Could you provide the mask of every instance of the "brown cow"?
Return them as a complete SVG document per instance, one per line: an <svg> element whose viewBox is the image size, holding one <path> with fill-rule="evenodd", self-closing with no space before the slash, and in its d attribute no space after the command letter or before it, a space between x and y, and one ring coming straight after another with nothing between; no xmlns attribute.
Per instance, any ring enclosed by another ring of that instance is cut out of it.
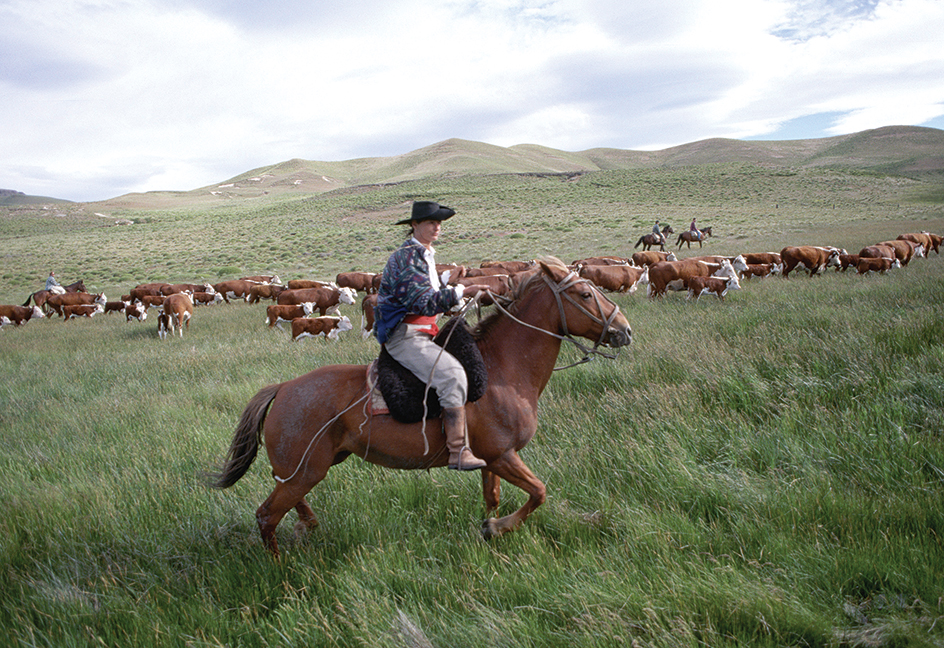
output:
<svg viewBox="0 0 944 648"><path fill-rule="evenodd" d="M43 310L37 306L0 305L0 316L6 317L10 322L18 326L22 325L33 318L39 319L45 317Z"/></svg>
<svg viewBox="0 0 944 648"><path fill-rule="evenodd" d="M716 276L728 279L737 276L732 264L726 261L721 264L715 264L689 259L685 259L677 261L666 261L657 263L649 267L649 282L646 293L652 298L665 296L667 290L680 291L688 288L689 280L695 276Z"/></svg>
<svg viewBox="0 0 944 648"><path fill-rule="evenodd" d="M373 287L376 273L351 271L339 273L336 277L336 285L340 288L350 288L356 292L363 292L369 294L376 291Z"/></svg>
<svg viewBox="0 0 944 648"><path fill-rule="evenodd" d="M212 305L224 301L224 297L220 293L213 291L215 292L197 292L193 293L192 297L195 305Z"/></svg>
<svg viewBox="0 0 944 648"><path fill-rule="evenodd" d="M893 268L902 267L898 259L893 259L886 257L861 257L857 266L858 274L866 274L870 272L877 272L884 275L889 269Z"/></svg>
<svg viewBox="0 0 944 648"><path fill-rule="evenodd" d="M781 271L783 262L780 254L775 252L763 252L761 253L742 253L741 255L744 259L745 263L750 264L771 264L774 266L781 266L772 272L776 273Z"/></svg>
<svg viewBox="0 0 944 648"><path fill-rule="evenodd" d="M159 338L163 340L166 338L168 331L172 332L170 316L163 311L160 311L157 316L157 329Z"/></svg>
<svg viewBox="0 0 944 648"><path fill-rule="evenodd" d="M147 320L147 308L141 301L129 304L125 307L126 322L130 322L132 318L141 321Z"/></svg>
<svg viewBox="0 0 944 648"><path fill-rule="evenodd" d="M92 304L62 305L62 315L66 321L74 318L81 317L90 318L99 313L104 312L104 306L100 303Z"/></svg>
<svg viewBox="0 0 944 648"><path fill-rule="evenodd" d="M311 315L313 311L313 306L312 302L306 302L296 305L271 305L267 307L267 316L266 323L269 328L276 327L281 328L281 322L284 321L290 322L294 319Z"/></svg>
<svg viewBox="0 0 944 648"><path fill-rule="evenodd" d="M626 265L589 265L580 267L577 272L580 277L587 279L605 291L633 294L637 290L638 284L648 282L648 267L643 268Z"/></svg>
<svg viewBox="0 0 944 648"><path fill-rule="evenodd" d="M480 264L480 268L484 269L489 268L496 268L504 271L504 273L510 275L534 268L535 262L533 261L485 261Z"/></svg>
<svg viewBox="0 0 944 648"><path fill-rule="evenodd" d="M633 254L631 260L633 264L642 267L649 266L662 261L677 261L678 259L674 252L646 251L642 251Z"/></svg>
<svg viewBox="0 0 944 648"><path fill-rule="evenodd" d="M163 304L163 312L169 316L168 328L171 334L177 329L180 337L183 338L183 329L185 325L189 330L189 322L193 313L193 302L191 294L186 292L172 294L166 298Z"/></svg>
<svg viewBox="0 0 944 648"><path fill-rule="evenodd" d="M248 281L253 283L266 284L281 284L280 278L276 275L260 275L256 276L243 277L239 279L243 281Z"/></svg>
<svg viewBox="0 0 944 648"><path fill-rule="evenodd" d="M284 290L277 299L277 304L284 305L296 305L310 301L323 317L329 311L338 312L341 304L355 304L356 294L351 288L325 288L316 288L292 290Z"/></svg>
<svg viewBox="0 0 944 648"><path fill-rule="evenodd" d="M252 304L258 303L262 299L268 299L275 301L279 295L287 287L277 284L255 284L251 286L248 302Z"/></svg>
<svg viewBox="0 0 944 648"><path fill-rule="evenodd" d="M147 308L161 308L166 297L159 295L143 295L136 300Z"/></svg>
<svg viewBox="0 0 944 648"><path fill-rule="evenodd" d="M148 284L140 284L134 287L130 292L128 296L128 301L133 301L137 299L140 299L145 296L164 296L162 291L165 286L170 286L166 283L150 283Z"/></svg>
<svg viewBox="0 0 944 648"><path fill-rule="evenodd" d="M741 279L749 279L752 277L759 277L763 278L780 271L780 266L769 263L746 263L746 269L741 272Z"/></svg>
<svg viewBox="0 0 944 648"><path fill-rule="evenodd" d="M808 271L811 277L819 273L827 267L839 265L838 256L846 251L833 247L807 246L789 246L782 249L780 253L783 264L782 276L787 279L790 272L795 269Z"/></svg>
<svg viewBox="0 0 944 648"><path fill-rule="evenodd" d="M327 287L337 287L331 282L326 282L314 280L300 279L296 279L294 280L290 280L287 285L288 289L292 290Z"/></svg>
<svg viewBox="0 0 944 648"><path fill-rule="evenodd" d="M893 247L885 245L871 245L861 249L859 253L860 258L881 258L896 259L897 257L895 250Z"/></svg>
<svg viewBox="0 0 944 648"><path fill-rule="evenodd" d="M54 311L58 315L62 316L62 307L68 305L76 305L100 303L103 307L107 300L104 293L94 294L79 292L67 293L52 296L46 301L46 305Z"/></svg>
<svg viewBox="0 0 944 648"><path fill-rule="evenodd" d="M292 340L297 341L303 337L317 337L323 334L327 339L338 340L340 332L352 330L353 326L347 316L335 317L297 318L292 320Z"/></svg>
<svg viewBox="0 0 944 648"><path fill-rule="evenodd" d="M891 247L895 250L896 257L903 267L907 265L915 257L923 257L927 255L925 249L922 245L912 241L895 239L897 240L884 241L878 244Z"/></svg>
<svg viewBox="0 0 944 648"><path fill-rule="evenodd" d="M194 284L183 283L179 284L166 284L162 285L160 291L162 295L167 296L178 293L188 291L192 294L198 292L214 292L215 289L211 285L206 283L202 284Z"/></svg>
<svg viewBox="0 0 944 648"><path fill-rule="evenodd" d="M121 300L119 301L107 301L104 305L104 313L119 312L124 312L130 301Z"/></svg>
<svg viewBox="0 0 944 648"><path fill-rule="evenodd" d="M244 280L228 280L213 285L214 290L222 294L225 302L229 303L230 298L241 298L245 301L248 301L251 287L256 284L252 282Z"/></svg>
<svg viewBox="0 0 944 648"><path fill-rule="evenodd" d="M733 277L727 278L696 276L689 279L688 299L697 300L700 295L713 293L716 294L720 301L724 301L724 297L729 290L736 290L741 289L736 275Z"/></svg>
<svg viewBox="0 0 944 648"><path fill-rule="evenodd" d="M578 266L599 266L622 265L629 265L633 262L627 258L612 256L596 256L582 259L575 261L570 264L570 268L575 268Z"/></svg>
<svg viewBox="0 0 944 648"><path fill-rule="evenodd" d="M944 237L924 231L919 233L908 233L897 236L898 240L910 240L923 245L926 257L932 249L939 254L939 248Z"/></svg>
<svg viewBox="0 0 944 648"><path fill-rule="evenodd" d="M457 283L464 286L473 285L482 285L487 286L492 295L497 296L505 295L511 291L513 287L513 280L508 274L496 274L473 277L467 276L459 279ZM492 297L487 293L483 291L478 294L479 304L488 305L494 303Z"/></svg>
<svg viewBox="0 0 944 648"><path fill-rule="evenodd" d="M436 264L436 272L442 277L445 272L450 272L446 282L449 285L456 285L457 280L465 276L467 269L465 266L452 264ZM377 282L378 280L377 286L379 289L379 279L383 275L379 272Z"/></svg>
<svg viewBox="0 0 944 648"><path fill-rule="evenodd" d="M372 332L375 321L375 310L378 298L376 294L371 294L364 297L361 304L362 316L362 337L366 340Z"/></svg>
<svg viewBox="0 0 944 648"><path fill-rule="evenodd" d="M850 267L854 268L858 266L859 256L858 254L839 254L839 265L836 270L844 272Z"/></svg>

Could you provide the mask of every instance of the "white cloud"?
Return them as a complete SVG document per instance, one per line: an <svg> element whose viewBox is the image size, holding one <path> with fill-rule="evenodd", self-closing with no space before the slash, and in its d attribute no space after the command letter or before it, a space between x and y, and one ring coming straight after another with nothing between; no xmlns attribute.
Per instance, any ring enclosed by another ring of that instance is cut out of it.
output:
<svg viewBox="0 0 944 648"><path fill-rule="evenodd" d="M944 4L934 0L738 0L722 3L705 0L642 0L630 3L594 0L461 0L433 5L420 0L392 3L373 0L286 0L277 4L215 0L6 0L0 7L0 91L5 99L0 104L0 187L83 200L101 199L129 191L191 188L210 184L249 169L294 157L331 160L402 153L452 136L504 145L527 142L570 150L598 147L659 148L714 136L757 137L810 114L836 115L828 132L810 132L811 137L899 123L924 123L944 113L944 52L937 42L944 31Z"/></svg>

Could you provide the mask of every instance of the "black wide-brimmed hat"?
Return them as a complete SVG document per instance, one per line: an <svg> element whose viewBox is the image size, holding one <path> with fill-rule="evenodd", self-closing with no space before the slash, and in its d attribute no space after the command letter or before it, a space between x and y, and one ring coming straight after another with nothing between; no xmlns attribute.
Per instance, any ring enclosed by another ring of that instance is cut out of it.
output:
<svg viewBox="0 0 944 648"><path fill-rule="evenodd" d="M419 221L434 220L443 221L453 216L456 212L447 206L443 206L436 202L428 201L415 201L412 206L412 212L410 217L397 222L396 225L401 225L408 224L412 221Z"/></svg>

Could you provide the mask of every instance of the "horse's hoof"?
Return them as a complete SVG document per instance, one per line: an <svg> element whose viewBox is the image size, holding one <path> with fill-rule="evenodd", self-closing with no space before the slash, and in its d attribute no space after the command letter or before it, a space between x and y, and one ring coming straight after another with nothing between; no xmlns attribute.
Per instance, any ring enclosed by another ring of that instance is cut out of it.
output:
<svg viewBox="0 0 944 648"><path fill-rule="evenodd" d="M496 528L497 518L489 518L484 521L482 525L481 532L484 540L488 541L499 536L500 534Z"/></svg>

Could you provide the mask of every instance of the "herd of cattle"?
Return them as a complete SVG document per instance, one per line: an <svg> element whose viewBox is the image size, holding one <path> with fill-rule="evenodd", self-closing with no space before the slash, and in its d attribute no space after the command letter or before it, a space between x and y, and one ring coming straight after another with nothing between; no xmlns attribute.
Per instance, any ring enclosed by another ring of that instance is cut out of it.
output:
<svg viewBox="0 0 944 648"><path fill-rule="evenodd" d="M176 331L181 338L197 306L240 300L253 304L266 300L274 302L266 307L266 324L271 328L290 323L292 340L321 336L336 340L341 332L354 329L349 317L339 314L340 305L354 305L361 292L362 335L368 338L373 326L373 312L381 274L366 272L343 272L332 281L297 279L283 284L277 275L259 275L216 283L188 284L152 283L137 285L118 301L108 301L103 293L89 294L81 281L54 292L36 291L21 306L0 304L0 326L24 324L31 319L56 315L66 320L106 313L122 313L127 321L145 321L151 308L156 310L158 336L162 339ZM743 253L734 257L702 256L679 259L671 252L648 250L635 253L629 258L610 256L593 257L574 261L570 267L579 275L607 292L634 293L640 284L647 285L647 294L653 298L663 297L667 291L686 291L692 300L703 294L715 294L722 302L727 291L740 288L740 280L779 274L786 278L794 271L807 271L811 277L832 267L841 272L854 267L859 274L882 273L907 265L915 257L925 256L932 250L938 254L943 237L927 232L901 234L898 238L863 247L858 254L848 254L844 249L828 246L786 246L780 252ZM534 261L483 262L478 268L444 264L436 266L447 284L487 284L490 290L483 299L484 305L514 290L517 274L532 269Z"/></svg>

